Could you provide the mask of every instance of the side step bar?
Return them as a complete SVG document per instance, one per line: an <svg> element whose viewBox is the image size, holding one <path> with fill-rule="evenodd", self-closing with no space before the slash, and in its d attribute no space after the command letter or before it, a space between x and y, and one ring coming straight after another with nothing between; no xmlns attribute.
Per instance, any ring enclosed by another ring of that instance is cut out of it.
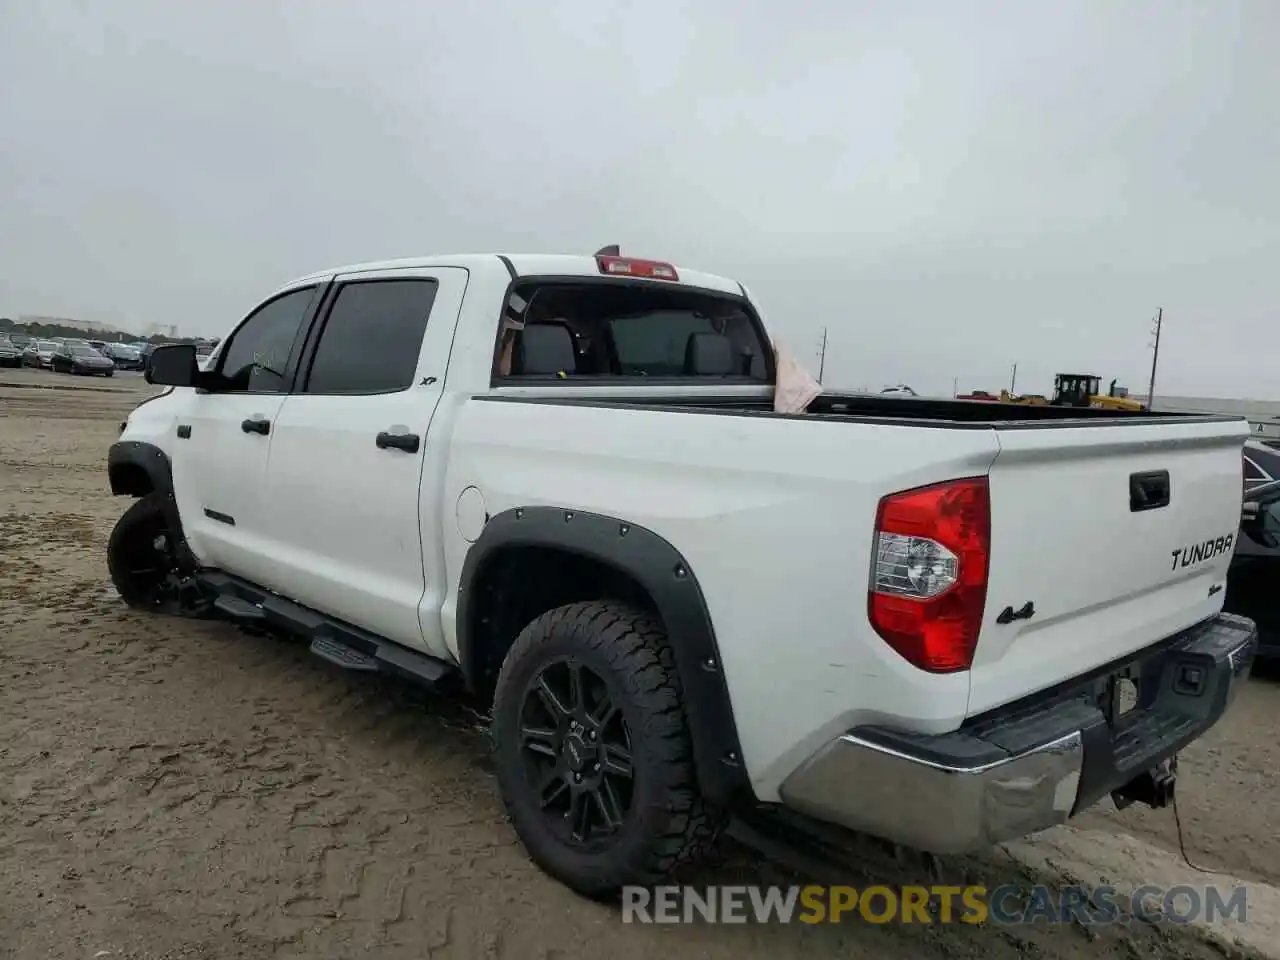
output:
<svg viewBox="0 0 1280 960"><path fill-rule="evenodd" d="M297 635L310 642L311 653L344 669L395 674L433 689L445 688L461 675L452 664L376 636L352 625L335 620L241 579L219 571L205 571L196 576L200 587L214 595L213 610L222 618L249 627L270 627Z"/></svg>

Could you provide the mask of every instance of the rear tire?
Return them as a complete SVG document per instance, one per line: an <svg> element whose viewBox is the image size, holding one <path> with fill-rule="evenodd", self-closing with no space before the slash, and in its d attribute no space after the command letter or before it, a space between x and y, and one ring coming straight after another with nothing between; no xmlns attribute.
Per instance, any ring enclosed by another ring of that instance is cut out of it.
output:
<svg viewBox="0 0 1280 960"><path fill-rule="evenodd" d="M120 518L110 536L107 549L107 562L112 583L126 604L136 609L176 616L195 614L182 600L179 584L190 572L183 569L177 557L175 532L170 529L162 495L154 492L135 501Z"/></svg>
<svg viewBox="0 0 1280 960"><path fill-rule="evenodd" d="M652 885L711 847L723 818L699 797L680 680L664 628L653 614L617 601L571 603L543 614L523 629L504 661L497 682L492 724L498 783L516 832L535 862L548 874L580 893L594 898L613 897L623 885Z"/></svg>

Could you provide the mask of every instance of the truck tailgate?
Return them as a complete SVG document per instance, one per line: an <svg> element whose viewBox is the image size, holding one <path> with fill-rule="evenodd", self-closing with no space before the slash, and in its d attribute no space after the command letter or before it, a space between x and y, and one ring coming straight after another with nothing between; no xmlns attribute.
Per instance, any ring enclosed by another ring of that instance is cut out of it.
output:
<svg viewBox="0 0 1280 960"><path fill-rule="evenodd" d="M1144 419L1042 424L997 429L1000 450L990 470L991 552L985 613L971 672L970 717L1056 684L1138 650L1218 612L1240 520L1242 493L1242 447L1249 434L1247 421L1221 419L1160 421Z"/></svg>

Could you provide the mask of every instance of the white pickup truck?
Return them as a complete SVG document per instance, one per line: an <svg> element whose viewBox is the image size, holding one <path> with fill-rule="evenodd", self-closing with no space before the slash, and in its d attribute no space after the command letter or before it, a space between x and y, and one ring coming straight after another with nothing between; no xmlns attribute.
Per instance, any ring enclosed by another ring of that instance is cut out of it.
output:
<svg viewBox="0 0 1280 960"><path fill-rule="evenodd" d="M1257 639L1252 621L1222 614L1223 587L1241 515L1244 419L823 393L800 414L774 412L774 355L757 306L740 283L662 263L621 257L472 255L365 264L313 274L280 288L230 331L207 363L188 345L155 349L147 379L170 388L132 411L107 459L112 492L137 498L111 534L108 561L115 587L131 606L173 614L214 616L303 636L318 655L349 669L391 671L436 687L463 686L492 701L492 730L500 789L519 837L545 871L594 896L657 880L700 849L733 810L773 805L934 853L964 852L1055 825L1105 796L1163 806L1172 795L1177 752L1214 725L1249 671Z"/></svg>

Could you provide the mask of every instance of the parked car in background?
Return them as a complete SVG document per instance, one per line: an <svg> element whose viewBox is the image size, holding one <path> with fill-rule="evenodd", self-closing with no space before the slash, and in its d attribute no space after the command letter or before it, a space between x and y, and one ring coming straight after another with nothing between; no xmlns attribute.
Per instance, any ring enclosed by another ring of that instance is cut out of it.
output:
<svg viewBox="0 0 1280 960"><path fill-rule="evenodd" d="M1254 485L1245 491L1241 527L1228 576L1224 610L1254 619L1260 636L1257 656L1261 659L1280 660L1280 479Z"/></svg>
<svg viewBox="0 0 1280 960"><path fill-rule="evenodd" d="M54 353L59 349L60 344L52 340L43 339L34 341L27 347L23 354L23 365L49 370Z"/></svg>
<svg viewBox="0 0 1280 960"><path fill-rule="evenodd" d="M8 340L21 351L25 350L36 338L26 334L12 332L7 335Z"/></svg>
<svg viewBox="0 0 1280 960"><path fill-rule="evenodd" d="M138 349L132 345L121 343L105 343L100 352L114 363L116 369L125 370L142 370L144 366L144 361Z"/></svg>
<svg viewBox="0 0 1280 960"><path fill-rule="evenodd" d="M22 367L22 349L15 345L7 338L0 337L0 367Z"/></svg>
<svg viewBox="0 0 1280 960"><path fill-rule="evenodd" d="M109 377L113 375L115 367L113 362L86 343L65 343L56 350L52 356L50 366L54 371L82 375L101 375Z"/></svg>

